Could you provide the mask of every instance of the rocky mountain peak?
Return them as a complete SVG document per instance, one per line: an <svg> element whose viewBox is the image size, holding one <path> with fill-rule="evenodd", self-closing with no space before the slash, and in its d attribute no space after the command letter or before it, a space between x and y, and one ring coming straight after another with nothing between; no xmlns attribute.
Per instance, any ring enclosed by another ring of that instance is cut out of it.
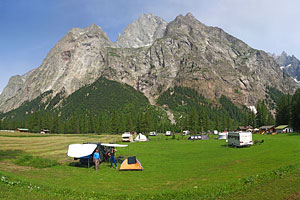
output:
<svg viewBox="0 0 300 200"><path fill-rule="evenodd" d="M120 34L117 41L117 46L121 47L122 48L135 48L149 45L153 43L153 41L159 38L163 37L167 24L167 22L161 18L153 15L154 14L142 14L140 18L135 21L131 24L126 27L123 32L121 36Z"/></svg>
<svg viewBox="0 0 300 200"><path fill-rule="evenodd" d="M300 81L300 60L298 59L293 55L292 56L288 55L284 50L281 54L281 55L272 54L272 56L275 60L281 67L282 71L286 73L292 77L299 83Z"/></svg>
<svg viewBox="0 0 300 200"><path fill-rule="evenodd" d="M169 23L166 29L165 35L178 35L176 34L183 35L181 34L192 36L193 38L203 40L203 33L207 31L208 27L203 24L194 17L191 13L187 13L185 16L181 15L178 15L175 19L175 20Z"/></svg>

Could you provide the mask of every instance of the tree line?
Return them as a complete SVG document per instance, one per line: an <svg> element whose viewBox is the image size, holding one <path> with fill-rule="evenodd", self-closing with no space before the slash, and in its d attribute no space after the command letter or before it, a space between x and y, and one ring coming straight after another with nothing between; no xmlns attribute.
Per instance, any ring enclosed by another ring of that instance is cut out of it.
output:
<svg viewBox="0 0 300 200"><path fill-rule="evenodd" d="M299 131L300 129L300 89L298 89L294 95L282 95L277 104L276 109L276 125L288 125L293 126L294 130Z"/></svg>
<svg viewBox="0 0 300 200"><path fill-rule="evenodd" d="M38 103L42 97L39 97L36 101L26 103L18 109L8 114L4 114L0 115L0 129L6 129L27 128L33 132L38 132L42 129L48 129L53 133L110 133L114 134L134 131L148 134L151 131L164 132L168 130L175 132L181 132L184 130L189 130L194 133L213 131L235 130L240 126L246 126L259 127L265 125L273 125L275 120L272 114L263 100L259 100L256 105L257 114L255 114L245 106L239 107L232 103L227 97L223 96L214 103L205 98L196 91L190 88L178 87L170 88L159 97L157 101L159 107L150 105L142 94L138 93L132 88L115 83L101 78L98 83L84 87L63 101L63 106L53 109L55 104L53 99L50 103L46 102L47 108ZM294 96L284 95L276 99L277 103L276 111L276 124L289 124L299 129L299 110L300 106L299 101L300 97L299 90ZM165 112L162 108L171 110L175 114L176 124L171 124ZM59 102L61 98L58 96L55 102ZM115 99L110 102L109 99ZM105 88L101 86L105 84ZM49 106L52 102L53 106Z"/></svg>

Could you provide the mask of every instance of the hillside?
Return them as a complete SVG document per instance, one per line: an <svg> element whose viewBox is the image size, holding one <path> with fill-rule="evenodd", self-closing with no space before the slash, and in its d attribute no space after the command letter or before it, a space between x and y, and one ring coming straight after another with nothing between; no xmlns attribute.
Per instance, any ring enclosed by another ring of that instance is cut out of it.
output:
<svg viewBox="0 0 300 200"><path fill-rule="evenodd" d="M165 113L156 109L150 105L148 100L144 95L127 85L101 78L92 84L82 87L71 95L65 98L63 92L58 94L53 98L51 98L53 92L51 91L44 93L32 101L27 101L18 108L9 112L4 114L0 114L0 119L5 120L0 125L0 129L13 129L19 127L26 127L38 133L40 129L49 129L53 132L66 132L70 133L83 132L115 132L134 131L145 117L151 117L151 123L158 123L158 117L161 117L160 123L167 123L168 121ZM144 127L140 127L139 131L143 131ZM143 121L145 127L148 122ZM152 124L146 128L154 126Z"/></svg>

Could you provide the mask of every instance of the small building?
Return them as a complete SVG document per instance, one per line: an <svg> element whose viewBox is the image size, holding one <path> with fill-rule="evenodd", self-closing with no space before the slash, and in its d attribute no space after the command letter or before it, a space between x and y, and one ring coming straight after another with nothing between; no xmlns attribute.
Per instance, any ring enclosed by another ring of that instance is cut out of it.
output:
<svg viewBox="0 0 300 200"><path fill-rule="evenodd" d="M268 126L263 126L259 127L259 133L262 134L273 134L271 133L275 132L275 126L273 125L266 125Z"/></svg>
<svg viewBox="0 0 300 200"><path fill-rule="evenodd" d="M249 131L253 131L253 127L250 125L248 126L239 126L237 130L238 131L246 131L244 132Z"/></svg>
<svg viewBox="0 0 300 200"><path fill-rule="evenodd" d="M277 134L278 133L289 133L293 132L293 128L292 128L287 125L282 125L278 126L275 128Z"/></svg>
<svg viewBox="0 0 300 200"><path fill-rule="evenodd" d="M23 128L17 128L16 131L19 132L29 132L29 129Z"/></svg>

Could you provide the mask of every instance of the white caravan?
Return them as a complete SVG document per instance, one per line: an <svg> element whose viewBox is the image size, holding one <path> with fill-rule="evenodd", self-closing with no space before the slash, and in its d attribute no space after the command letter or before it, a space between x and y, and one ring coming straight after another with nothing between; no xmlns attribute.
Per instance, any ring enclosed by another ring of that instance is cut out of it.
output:
<svg viewBox="0 0 300 200"><path fill-rule="evenodd" d="M165 133L166 136L171 136L171 131L166 131L166 135Z"/></svg>
<svg viewBox="0 0 300 200"><path fill-rule="evenodd" d="M229 132L228 135L228 145L231 145L237 147L245 146L249 146L253 145L252 137L252 133L250 132Z"/></svg>

